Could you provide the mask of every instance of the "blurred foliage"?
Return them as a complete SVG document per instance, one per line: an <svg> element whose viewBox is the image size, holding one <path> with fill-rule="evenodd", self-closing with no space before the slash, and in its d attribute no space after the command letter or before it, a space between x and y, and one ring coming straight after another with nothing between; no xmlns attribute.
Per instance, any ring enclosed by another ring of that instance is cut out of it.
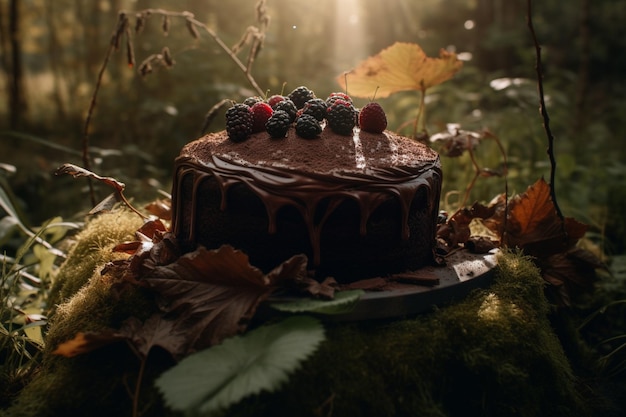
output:
<svg viewBox="0 0 626 417"><path fill-rule="evenodd" d="M532 43L526 24L526 1L508 2L503 0L341 1L267 0L271 21L264 45L251 71L258 84L272 94L304 84L323 96L340 89L335 77L397 41L417 42L429 56L436 56L441 47L458 53L467 62L455 78L428 91L426 110L427 130L432 134L445 130L447 123L458 123L463 130L488 131L500 139L508 155L510 192L520 192L549 171L545 135L539 114ZM85 186L51 175L55 168L65 162L80 164L83 124L97 77L121 9L128 13L133 23L136 11L151 8L193 12L196 19L214 30L227 45L236 45L248 26L256 25L255 2L248 0L190 0L175 2L164 0L57 0L24 0L19 3L27 114L18 131L8 132L8 102L0 101L0 160L18 168L10 180L28 217L38 223L53 215L73 216L90 208ZM556 141L557 173L556 189L564 212L592 225L601 237L607 227L617 227L606 248L623 251L626 226L614 218L625 203L620 185L626 176L623 115L626 111L626 87L621 81L626 65L626 57L616 52L626 47L619 17L626 15L626 4L612 0L569 2L547 0L533 3L533 19L542 50L548 109ZM137 64L168 46L176 65L170 68L159 68L144 78L128 65L123 45L107 65L90 130L90 142L95 152L93 171L126 182L129 195L141 201L153 199L159 191L169 192L173 159L183 144L199 135L206 112L222 99L239 100L255 93L242 73L205 32L195 41L181 20L172 19L166 34L159 16L153 16L133 39ZM390 129L411 133L403 128L414 118L419 105L419 94L403 93L379 100L387 111ZM444 193L463 192L474 171L468 156L444 160ZM504 190L504 179L493 177L480 180L472 190L471 200L488 200ZM501 170L503 162L498 147L487 143L475 151L482 166ZM6 29L8 0L0 1L2 27ZM3 70L8 74L5 37L3 41ZM222 129L223 117L217 117L209 129ZM8 77L0 80L0 90L9 91ZM238 54L245 61L245 50Z"/></svg>
<svg viewBox="0 0 626 417"><path fill-rule="evenodd" d="M31 363L36 362L46 318L41 315L49 299L50 278L64 254L57 247L65 232L79 225L59 219L82 220L91 205L86 183L67 177L54 177L55 169L65 163L81 164L83 129L94 87L121 10L125 10L133 20L136 12L150 7L192 12L197 20L214 30L227 45L236 45L248 27L256 24L255 1L247 0L0 0L0 97L10 97L13 64L10 50L10 4L19 9L19 39L24 76L24 114L16 128L11 121L11 100L0 99L0 265L0 358L7 368L0 370L3 388L28 378ZM335 80L342 73L397 41L418 43L429 56L436 56L441 48L458 53L465 61L463 69L451 80L429 90L426 99L426 128L430 134L446 131L447 124L456 123L465 131L489 132L506 148L509 195L522 192L539 177L548 175L547 141L539 113L534 52L526 24L526 1L488 0L267 0L270 26L252 73L258 84L272 95L305 84L322 97L340 89ZM542 48L544 83L552 130L556 139L557 176L556 189L563 212L591 225L588 243L611 255L626 253L625 128L622 120L626 110L626 54L626 39L622 33L626 2L617 0L533 1L533 20ZM128 195L142 203L170 191L173 160L183 145L198 136L209 108L224 99L240 100L255 93L235 64L205 33L194 40L182 20L173 19L166 34L159 17L153 16L133 39L136 63L168 47L176 64L169 68L159 68L144 78L128 66L124 45L108 61L89 132L94 172L124 181ZM582 333L599 344L596 350L607 358L607 367L623 374L624 366L624 256L610 258L611 274L601 289L604 298L596 298L585 314L600 309ZM443 158L445 209L455 210L475 171L468 153L458 158ZM420 95L412 91L378 100L387 112L390 128L408 135L420 104ZM502 173L504 160L495 141L482 141L473 154L482 167ZM480 179L471 190L471 200L487 201L505 190L505 178L494 176ZM210 130L223 129L223 118L217 116ZM97 190L101 199L111 191L104 186ZM9 399L14 393L0 392L0 400ZM238 55L245 60L246 49Z"/></svg>

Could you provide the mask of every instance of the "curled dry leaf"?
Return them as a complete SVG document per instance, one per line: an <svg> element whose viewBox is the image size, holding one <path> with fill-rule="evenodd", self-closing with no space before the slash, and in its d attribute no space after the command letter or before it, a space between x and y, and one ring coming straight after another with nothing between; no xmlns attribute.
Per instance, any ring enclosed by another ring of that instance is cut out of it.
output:
<svg viewBox="0 0 626 417"><path fill-rule="evenodd" d="M111 177L103 177L90 171L86 169L70 163L65 163L55 171L55 175L68 174L75 178L80 177L86 177L94 179L104 183L112 187L119 192L122 192L125 188L125 184Z"/></svg>
<svg viewBox="0 0 626 417"><path fill-rule="evenodd" d="M171 199L163 200L160 199L155 201L151 202L144 207L148 212L162 220L171 220Z"/></svg>
<svg viewBox="0 0 626 417"><path fill-rule="evenodd" d="M438 143L442 146L438 147L438 152L443 155L449 157L458 157L467 151L475 149L483 138L482 134L478 132L463 130L461 129L459 124L451 123L447 125L447 130L430 136L429 141L432 143Z"/></svg>
<svg viewBox="0 0 626 417"><path fill-rule="evenodd" d="M513 197L509 204L509 212L507 230L504 243L511 247L523 248L524 252L532 256L543 257L564 251L575 244L586 232L587 226L571 218L566 218L563 223L558 216L550 195L550 187L543 179L539 179L536 183L529 187L525 193Z"/></svg>
<svg viewBox="0 0 626 417"><path fill-rule="evenodd" d="M378 98L384 98L393 93L407 90L424 91L449 79L461 69L462 63L455 54L442 49L438 58L427 57L425 53L419 45L412 43L397 42L379 53L366 59L355 68L347 73L347 84L343 74L336 79L344 91L348 91L350 95L357 97L371 97L375 91Z"/></svg>

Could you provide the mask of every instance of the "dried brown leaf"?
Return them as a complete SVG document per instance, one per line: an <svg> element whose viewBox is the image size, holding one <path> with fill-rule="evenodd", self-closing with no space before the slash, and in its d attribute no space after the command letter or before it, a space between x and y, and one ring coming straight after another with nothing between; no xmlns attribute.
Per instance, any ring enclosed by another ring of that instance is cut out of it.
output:
<svg viewBox="0 0 626 417"><path fill-rule="evenodd" d="M171 200L157 200L150 203L143 208L153 215L158 217L159 219L166 220L171 220Z"/></svg>
<svg viewBox="0 0 626 417"><path fill-rule="evenodd" d="M546 257L554 253L562 252L576 243L586 232L587 226L571 218L566 218L564 222L558 216L550 194L550 187L543 179L539 179L523 194L513 197L509 204L509 216L507 220L507 232L505 238L505 242L508 246L521 248L529 255L539 257Z"/></svg>
<svg viewBox="0 0 626 417"><path fill-rule="evenodd" d="M80 177L86 177L94 179L114 188L116 191L121 192L125 189L125 184L111 177L104 177L94 173L86 169L70 163L65 163L55 171L55 175L68 174L75 178Z"/></svg>
<svg viewBox="0 0 626 417"><path fill-rule="evenodd" d="M59 345L52 353L56 355L64 356L69 358L89 352L111 344L125 339L112 329L106 329L99 332L78 332L74 338Z"/></svg>
<svg viewBox="0 0 626 417"><path fill-rule="evenodd" d="M168 265L156 266L143 278L148 285L159 294L160 307L166 312L175 314L181 320L193 322L189 337L193 339L190 345L199 348L211 346L220 342L225 338L243 331L256 309L259 303L274 291L279 282L305 274L306 257L299 255L292 257L267 275L249 264L247 255L229 246L225 246L211 251L201 246L193 252L183 255Z"/></svg>

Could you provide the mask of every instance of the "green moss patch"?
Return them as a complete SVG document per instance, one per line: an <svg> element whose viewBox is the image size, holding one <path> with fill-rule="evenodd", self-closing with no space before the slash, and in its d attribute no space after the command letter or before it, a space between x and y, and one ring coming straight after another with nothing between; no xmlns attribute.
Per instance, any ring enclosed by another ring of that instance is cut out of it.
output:
<svg viewBox="0 0 626 417"><path fill-rule="evenodd" d="M507 253L500 256L494 284L488 288L476 290L462 301L426 314L395 320L342 323L326 322L327 340L278 392L268 392L246 399L222 413L226 416L434 416L585 416L594 414L580 393L576 377L548 319L549 307L543 293L543 281L532 263L519 254ZM50 327L43 363L36 377L23 391L12 407L0 413L4 416L36 417L61 415L132 416L132 396L140 363L123 342L74 358L58 357L50 354L56 345L71 338L78 332L119 326L129 316L148 317L155 307L149 295L139 290L118 294L110 289L110 279L100 275L97 266L111 256L106 247L126 238L136 224L122 222L121 218L103 217L89 224L57 278L59 299L68 299L60 305ZM158 349L150 353L139 399L141 416L166 416L174 414L165 410L153 384L154 379L173 362Z"/></svg>

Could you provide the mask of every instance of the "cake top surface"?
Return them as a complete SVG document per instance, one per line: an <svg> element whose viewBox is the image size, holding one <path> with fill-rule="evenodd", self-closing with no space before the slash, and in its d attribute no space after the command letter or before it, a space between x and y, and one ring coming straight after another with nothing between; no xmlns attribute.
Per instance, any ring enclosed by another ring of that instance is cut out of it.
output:
<svg viewBox="0 0 626 417"><path fill-rule="evenodd" d="M386 131L379 133L371 133L355 128L352 136L338 135L326 126L319 136L313 139L305 139L298 136L291 127L285 138L274 139L266 132L255 133L243 142L230 141L225 131L209 134L189 143L182 149L180 157L191 157L201 163L209 162L215 156L244 165L250 165L292 169L303 169L314 172L325 173L332 171L365 172L369 169L397 167L408 167L419 168L439 162L439 156L435 151L420 142Z"/></svg>

